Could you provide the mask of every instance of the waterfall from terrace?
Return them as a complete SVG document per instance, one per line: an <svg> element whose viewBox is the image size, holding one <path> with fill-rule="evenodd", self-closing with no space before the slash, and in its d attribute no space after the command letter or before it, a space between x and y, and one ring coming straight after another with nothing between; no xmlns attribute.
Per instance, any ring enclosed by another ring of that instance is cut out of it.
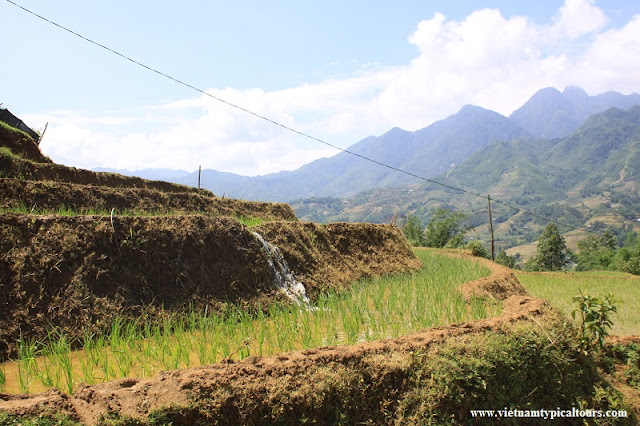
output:
<svg viewBox="0 0 640 426"><path fill-rule="evenodd" d="M303 284L297 280L289 269L280 249L276 246L267 242L258 232L251 231L254 236L262 245L268 262L272 269L277 287L290 299L299 305L310 306L310 301L306 294L306 290Z"/></svg>

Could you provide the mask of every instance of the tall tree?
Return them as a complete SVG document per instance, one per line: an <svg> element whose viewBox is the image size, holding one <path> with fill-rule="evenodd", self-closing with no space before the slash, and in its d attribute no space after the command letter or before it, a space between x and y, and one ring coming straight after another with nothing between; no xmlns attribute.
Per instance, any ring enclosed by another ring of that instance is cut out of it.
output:
<svg viewBox="0 0 640 426"><path fill-rule="evenodd" d="M565 240L559 232L555 223L549 223L545 228L539 239L536 256L528 267L533 270L552 271L560 270L567 260L567 250Z"/></svg>
<svg viewBox="0 0 640 426"><path fill-rule="evenodd" d="M589 234L586 238L578 242L578 268L581 270L594 270L598 269L603 270L609 269L613 261L615 255L616 243L616 237L610 230L606 230L602 235Z"/></svg>

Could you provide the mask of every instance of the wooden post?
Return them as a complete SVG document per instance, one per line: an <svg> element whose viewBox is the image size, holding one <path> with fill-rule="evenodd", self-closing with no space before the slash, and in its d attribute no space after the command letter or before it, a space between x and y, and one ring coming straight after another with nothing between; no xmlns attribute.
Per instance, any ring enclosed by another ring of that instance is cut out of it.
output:
<svg viewBox="0 0 640 426"><path fill-rule="evenodd" d="M491 236L491 259L495 261L494 248L494 235L492 223L491 202L490 195L487 196L488 200L489 220L489 224Z"/></svg>
<svg viewBox="0 0 640 426"><path fill-rule="evenodd" d="M200 189L201 185L201 165L199 166L198 183L198 189Z"/></svg>
<svg viewBox="0 0 640 426"><path fill-rule="evenodd" d="M39 138L37 142L38 147L39 146L43 138L48 126L48 122L47 122L42 133Z"/></svg>

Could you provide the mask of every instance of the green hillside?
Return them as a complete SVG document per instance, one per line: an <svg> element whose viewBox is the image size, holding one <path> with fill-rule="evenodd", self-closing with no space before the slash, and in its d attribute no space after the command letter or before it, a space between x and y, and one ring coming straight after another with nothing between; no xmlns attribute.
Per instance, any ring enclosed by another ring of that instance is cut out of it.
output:
<svg viewBox="0 0 640 426"><path fill-rule="evenodd" d="M637 226L640 209L640 105L626 111L613 108L589 118L581 127L566 138L550 140L526 138L493 142L435 180L480 194L487 194L510 205L544 216L574 227L586 227L597 221L618 226ZM434 208L444 208L464 212L468 217L468 225L474 229L470 237L488 240L488 211L486 197L475 197L428 183L411 186L373 190L342 200L333 198L298 200L291 203L300 218L304 220L336 221L340 220L386 222L395 216L418 215L424 224ZM508 248L534 241L545 221L495 202L492 209L498 247ZM563 232L571 232L571 227L564 227Z"/></svg>

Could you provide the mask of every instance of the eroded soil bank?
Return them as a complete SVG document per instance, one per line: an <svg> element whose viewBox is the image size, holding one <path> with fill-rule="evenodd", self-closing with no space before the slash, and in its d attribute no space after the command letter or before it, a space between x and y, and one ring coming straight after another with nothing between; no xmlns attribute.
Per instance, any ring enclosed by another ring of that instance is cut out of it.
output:
<svg viewBox="0 0 640 426"><path fill-rule="evenodd" d="M291 207L284 203L254 202L218 197L206 191L197 191L192 188L178 187L172 192L164 192L156 189L144 187L138 188L118 188L49 181L35 181L10 178L0 178L0 207L8 209L17 208L28 211L55 211L61 208L67 209L79 214L89 211L98 211L109 212L114 208L116 214L127 211L139 214L199 214L232 216L268 220L298 221ZM184 188L183 192L176 191ZM143 181L147 184L152 181Z"/></svg>
<svg viewBox="0 0 640 426"><path fill-rule="evenodd" d="M273 273L260 244L246 226L231 218L196 215L140 217L120 216L48 216L4 214L0 216L0 309L0 356L16 355L16 342L20 336L44 340L52 326L59 327L72 339L80 338L85 333L101 332L117 317L153 319L162 315L161 309L177 311L190 307L216 309L227 303L253 303L272 299L278 295L273 283ZM351 224L318 225L293 222L270 222L256 228L266 239L280 246L292 270L306 286L311 296L324 289L344 285L363 276L399 272L419 267L419 263L398 228L389 225Z"/></svg>

